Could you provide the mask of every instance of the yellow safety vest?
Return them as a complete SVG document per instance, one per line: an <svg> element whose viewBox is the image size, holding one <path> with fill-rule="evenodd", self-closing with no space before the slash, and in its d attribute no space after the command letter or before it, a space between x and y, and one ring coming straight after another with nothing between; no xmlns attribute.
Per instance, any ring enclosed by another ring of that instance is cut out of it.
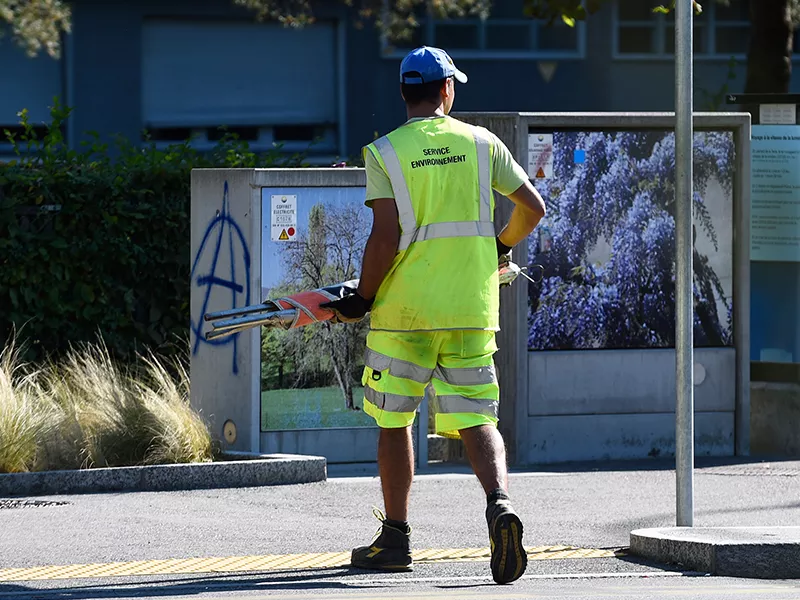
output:
<svg viewBox="0 0 800 600"><path fill-rule="evenodd" d="M448 117L434 117L407 123L367 146L386 171L391 182L399 215L401 234L398 250L390 269L378 291L370 314L370 325L373 330L408 331L459 329L499 330L499 300L498 261L495 238L491 164L492 143L486 130Z"/></svg>

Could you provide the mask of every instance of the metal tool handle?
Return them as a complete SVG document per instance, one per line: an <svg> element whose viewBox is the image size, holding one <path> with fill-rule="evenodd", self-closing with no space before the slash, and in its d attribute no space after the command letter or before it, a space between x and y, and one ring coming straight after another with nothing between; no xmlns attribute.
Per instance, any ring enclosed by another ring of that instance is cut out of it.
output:
<svg viewBox="0 0 800 600"><path fill-rule="evenodd" d="M242 307L207 313L203 316L205 321L211 321L228 318L247 315L255 313L261 313L265 311L269 311L280 310L272 301L268 301L261 304L253 305Z"/></svg>
<svg viewBox="0 0 800 600"><path fill-rule="evenodd" d="M227 320L212 323L213 330L206 333L206 339L210 340L241 332L247 329L267 325L277 325L286 328L294 321L297 313L296 309L286 309L288 310L271 311L267 313L248 315Z"/></svg>

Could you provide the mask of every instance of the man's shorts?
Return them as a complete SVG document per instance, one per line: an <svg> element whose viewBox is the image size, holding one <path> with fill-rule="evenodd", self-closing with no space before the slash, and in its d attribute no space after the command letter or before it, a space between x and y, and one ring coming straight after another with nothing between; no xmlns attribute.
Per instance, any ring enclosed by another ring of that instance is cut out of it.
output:
<svg viewBox="0 0 800 600"><path fill-rule="evenodd" d="M459 430L486 424L496 426L498 421L499 388L493 358L497 350L495 332L475 330L445 330L425 332L403 332L369 331L367 338L367 346L362 384L365 390L364 411L375 419L380 428L403 428L412 424L427 387L431 384L435 395L429 399L429 408L435 415L435 428L437 433L445 437L460 438Z"/></svg>

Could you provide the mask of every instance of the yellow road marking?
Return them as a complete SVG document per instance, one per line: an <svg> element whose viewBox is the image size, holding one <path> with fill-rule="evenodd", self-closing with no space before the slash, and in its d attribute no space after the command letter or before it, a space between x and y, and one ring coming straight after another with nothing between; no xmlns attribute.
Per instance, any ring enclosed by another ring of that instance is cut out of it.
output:
<svg viewBox="0 0 800 600"><path fill-rule="evenodd" d="M148 560L124 562L0 569L0 582L63 579L115 577L170 574L237 573L297 569L318 569L350 566L350 552L329 552L296 554ZM621 551L563 546L539 546L526 549L529 560L612 558L621 555ZM415 563L462 562L488 561L490 556L489 548L466 548L462 549L430 549L412 551L412 558Z"/></svg>

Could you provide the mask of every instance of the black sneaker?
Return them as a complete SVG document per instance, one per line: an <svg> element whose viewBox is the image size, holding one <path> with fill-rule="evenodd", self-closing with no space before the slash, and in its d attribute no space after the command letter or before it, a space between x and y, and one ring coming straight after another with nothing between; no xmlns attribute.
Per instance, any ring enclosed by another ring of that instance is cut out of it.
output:
<svg viewBox="0 0 800 600"><path fill-rule="evenodd" d="M494 582L501 584L510 583L522 576L526 569L528 560L526 551L522 543L523 526L519 518L515 513L507 496L501 496L489 503L486 510L486 516L489 529L491 556L491 569Z"/></svg>
<svg viewBox="0 0 800 600"><path fill-rule="evenodd" d="M378 536L371 545L355 548L351 555L351 566L360 568L393 571L411 571L412 558L410 548L410 536L411 530L405 531L387 524L384 515L379 510L375 509L374 514L382 523Z"/></svg>

